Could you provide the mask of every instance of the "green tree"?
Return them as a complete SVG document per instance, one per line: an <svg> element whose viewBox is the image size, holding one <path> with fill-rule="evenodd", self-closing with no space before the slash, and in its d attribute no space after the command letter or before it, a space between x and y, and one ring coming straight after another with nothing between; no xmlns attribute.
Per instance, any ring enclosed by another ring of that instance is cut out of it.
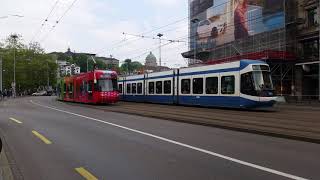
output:
<svg viewBox="0 0 320 180"><path fill-rule="evenodd" d="M131 59L126 59L122 65L121 64L120 71L121 73L125 73L129 74L134 73L143 69L143 65L139 62L135 61L133 63Z"/></svg>
<svg viewBox="0 0 320 180"><path fill-rule="evenodd" d="M55 86L56 82L57 69L57 65L54 60L52 56L45 54L45 51L41 47L39 43L33 43L28 46L22 43L22 39L20 35L17 35L15 39L13 36L9 36L3 43L3 48L0 48L0 56L2 56L3 62L3 86L5 90L11 88L11 84L13 81L13 75L14 53L16 58L16 88L17 92L21 92L28 89L32 90L36 89L40 86L46 87L49 78L49 82L51 86Z"/></svg>

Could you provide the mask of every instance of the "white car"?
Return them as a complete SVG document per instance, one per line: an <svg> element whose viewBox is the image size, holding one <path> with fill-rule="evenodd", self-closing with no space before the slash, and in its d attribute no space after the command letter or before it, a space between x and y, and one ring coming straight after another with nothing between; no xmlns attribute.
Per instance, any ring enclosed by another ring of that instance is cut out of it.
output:
<svg viewBox="0 0 320 180"><path fill-rule="evenodd" d="M40 92L36 92L31 95L33 96L44 96L48 93L45 91L38 91Z"/></svg>
<svg viewBox="0 0 320 180"><path fill-rule="evenodd" d="M222 35L225 31L227 27L227 26L226 22L220 21L218 20L213 22L208 19L205 20L201 21L200 21L197 28L197 38L198 40L205 39L210 38L208 37L217 38L221 33Z"/></svg>

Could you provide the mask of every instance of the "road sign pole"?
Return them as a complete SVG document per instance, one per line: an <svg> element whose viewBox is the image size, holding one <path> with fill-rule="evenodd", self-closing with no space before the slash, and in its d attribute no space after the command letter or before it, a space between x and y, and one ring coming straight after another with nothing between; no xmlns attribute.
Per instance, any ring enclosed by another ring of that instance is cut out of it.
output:
<svg viewBox="0 0 320 180"><path fill-rule="evenodd" d="M3 69L2 66L3 68L2 63L2 58L0 55L0 90L2 93L3 89Z"/></svg>

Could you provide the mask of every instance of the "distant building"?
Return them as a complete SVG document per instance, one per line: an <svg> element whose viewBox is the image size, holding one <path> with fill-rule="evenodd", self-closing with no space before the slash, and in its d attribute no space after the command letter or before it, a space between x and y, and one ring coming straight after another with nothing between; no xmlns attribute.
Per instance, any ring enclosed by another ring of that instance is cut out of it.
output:
<svg viewBox="0 0 320 180"><path fill-rule="evenodd" d="M144 71L147 72L158 72L170 70L170 68L165 66L158 66L157 63L157 59L151 51L146 58L145 61Z"/></svg>
<svg viewBox="0 0 320 180"><path fill-rule="evenodd" d="M119 67L119 62L120 62L119 60L114 58L111 56L109 57L96 57L96 60L100 60L106 64L107 66L107 68L111 69L117 67Z"/></svg>
<svg viewBox="0 0 320 180"><path fill-rule="evenodd" d="M157 67L157 59L153 54L151 51L150 54L146 57L145 62L145 66L148 67Z"/></svg>
<svg viewBox="0 0 320 180"><path fill-rule="evenodd" d="M107 57L96 57L96 54L88 53L80 53L72 52L70 48L68 48L66 52L56 52L48 53L53 56L57 59L57 63L60 68L59 67L59 72L61 72L61 75L69 75L70 73L70 71L74 71L75 75L79 71L80 74L80 67L76 66L73 70L71 67L69 69L68 65L69 65L67 60L74 58L76 56L78 56L83 55L88 57L89 61L91 61L91 58L89 57L94 57L95 60L98 60L103 62L107 67L107 69L111 69L118 68L119 66L119 60L112 57L113 56Z"/></svg>
<svg viewBox="0 0 320 180"><path fill-rule="evenodd" d="M59 70L59 75L60 77L72 75L79 74L81 73L81 68L78 66L74 64L69 65L69 63L65 61L57 61L58 66Z"/></svg>

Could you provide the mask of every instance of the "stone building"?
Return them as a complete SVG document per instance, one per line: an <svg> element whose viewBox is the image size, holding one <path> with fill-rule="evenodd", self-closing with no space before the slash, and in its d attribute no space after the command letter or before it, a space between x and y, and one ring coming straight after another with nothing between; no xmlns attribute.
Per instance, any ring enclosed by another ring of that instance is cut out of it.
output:
<svg viewBox="0 0 320 180"><path fill-rule="evenodd" d="M151 51L147 57L146 56L145 62L145 66L148 67L157 67L157 59L153 54Z"/></svg>

